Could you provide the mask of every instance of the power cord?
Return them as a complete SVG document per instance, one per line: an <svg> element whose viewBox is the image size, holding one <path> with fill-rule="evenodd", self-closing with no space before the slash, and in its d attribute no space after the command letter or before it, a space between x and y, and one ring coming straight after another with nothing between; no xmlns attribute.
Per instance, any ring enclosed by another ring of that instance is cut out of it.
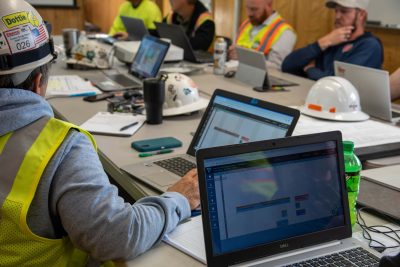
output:
<svg viewBox="0 0 400 267"><path fill-rule="evenodd" d="M362 230L362 234L365 239L369 242L369 247L381 253L387 249L400 248L400 230L396 230L384 225L378 225L368 226L365 221L361 213L363 211L368 211L378 212L374 209L365 207L363 207L357 210L357 223ZM398 245L387 246L381 242L372 238L371 233L379 234L384 236L394 241ZM395 223L389 216L384 215L386 220L390 222ZM378 244L377 246L373 243Z"/></svg>

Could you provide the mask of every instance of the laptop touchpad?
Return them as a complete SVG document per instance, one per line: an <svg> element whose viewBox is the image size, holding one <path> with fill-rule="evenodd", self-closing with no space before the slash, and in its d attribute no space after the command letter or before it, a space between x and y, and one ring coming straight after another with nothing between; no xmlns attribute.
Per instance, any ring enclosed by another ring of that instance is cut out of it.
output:
<svg viewBox="0 0 400 267"><path fill-rule="evenodd" d="M157 173L153 173L152 175L145 176L146 179L160 186L167 186L172 185L180 179L176 176L177 175L172 174L167 171L161 171Z"/></svg>

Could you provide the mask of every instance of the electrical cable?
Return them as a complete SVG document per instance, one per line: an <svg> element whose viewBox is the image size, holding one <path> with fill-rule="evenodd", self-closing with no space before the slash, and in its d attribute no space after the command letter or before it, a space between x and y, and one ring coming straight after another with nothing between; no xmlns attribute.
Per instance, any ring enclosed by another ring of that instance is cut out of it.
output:
<svg viewBox="0 0 400 267"><path fill-rule="evenodd" d="M396 230L384 225L376 225L368 226L365 221L361 213L363 211L368 211L368 210L377 212L372 208L363 207L357 210L357 223L362 230L362 234L365 239L369 242L369 247L378 251L378 252L382 252L387 249L400 248L400 230ZM372 238L371 233L379 234L384 236L394 241L397 245L388 246L377 240ZM390 222L395 223L389 216L384 215L386 220Z"/></svg>

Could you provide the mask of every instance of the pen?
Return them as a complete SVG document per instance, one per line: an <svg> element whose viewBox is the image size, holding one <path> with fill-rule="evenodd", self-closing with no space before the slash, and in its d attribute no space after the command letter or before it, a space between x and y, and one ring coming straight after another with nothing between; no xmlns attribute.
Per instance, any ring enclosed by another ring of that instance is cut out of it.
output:
<svg viewBox="0 0 400 267"><path fill-rule="evenodd" d="M83 93L80 93L68 95L71 97L78 97L89 96L96 95L96 92L87 92Z"/></svg>
<svg viewBox="0 0 400 267"><path fill-rule="evenodd" d="M173 152L173 150L171 149L163 149L165 150L161 150L153 153L141 153L140 152L139 157L147 157L155 155L165 154Z"/></svg>
<svg viewBox="0 0 400 267"><path fill-rule="evenodd" d="M133 122L135 123L129 124L127 125L122 127L120 130L121 131L127 130L128 129L138 124L138 122Z"/></svg>

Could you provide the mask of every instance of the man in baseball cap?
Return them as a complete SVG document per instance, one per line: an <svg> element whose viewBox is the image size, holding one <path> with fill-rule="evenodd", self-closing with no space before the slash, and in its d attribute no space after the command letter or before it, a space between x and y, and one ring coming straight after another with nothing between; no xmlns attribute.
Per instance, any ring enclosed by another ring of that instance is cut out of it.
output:
<svg viewBox="0 0 400 267"><path fill-rule="evenodd" d="M365 32L365 25L367 18L367 11L369 0L326 0L326 6L335 10L335 29L312 44L291 53L284 61L282 65L282 70L296 75L307 77L316 81L322 77L334 75L334 61L340 61L363 66L380 69L383 61L383 48L380 40L368 32Z"/></svg>

